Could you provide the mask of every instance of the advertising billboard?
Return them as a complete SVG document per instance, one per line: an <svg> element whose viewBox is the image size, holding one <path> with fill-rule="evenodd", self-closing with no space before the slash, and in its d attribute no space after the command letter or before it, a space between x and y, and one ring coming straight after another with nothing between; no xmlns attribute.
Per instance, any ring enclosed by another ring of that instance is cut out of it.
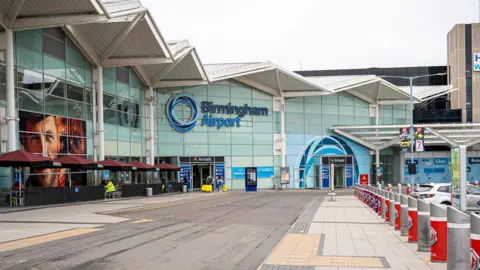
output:
<svg viewBox="0 0 480 270"><path fill-rule="evenodd" d="M19 111L19 130L20 146L22 150L29 152L43 155L53 159L66 155L77 155L86 156L86 122L82 120L52 115L46 114L23 111ZM50 168L46 169L40 169L30 170L30 174L26 181L26 186L36 186L57 187L68 186L69 182L68 175L66 169ZM87 185L87 177L86 173L72 169L71 181L72 185Z"/></svg>

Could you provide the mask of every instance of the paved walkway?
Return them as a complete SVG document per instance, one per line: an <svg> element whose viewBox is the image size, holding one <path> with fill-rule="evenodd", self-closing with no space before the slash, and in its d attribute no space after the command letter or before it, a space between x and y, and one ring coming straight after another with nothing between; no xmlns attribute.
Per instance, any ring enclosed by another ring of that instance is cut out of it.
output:
<svg viewBox="0 0 480 270"><path fill-rule="evenodd" d="M69 205L54 207L42 208L23 211L0 213L0 243L64 231L94 228L110 224L133 220L137 222L143 221L130 216L126 216L122 215L122 211L131 209L144 210L149 210L183 203L211 198L215 196L225 196L230 193L203 193L196 192L169 196L159 196L134 199L114 200L109 200L93 203Z"/></svg>
<svg viewBox="0 0 480 270"><path fill-rule="evenodd" d="M327 198L322 201L315 201L307 208L280 243L276 247L261 267L262 270L277 269L339 270L379 269L418 270L446 269L446 264L436 263L430 263L429 258L430 254L425 252L416 252L417 244L411 244L407 242L407 237L400 236L400 232L393 229L372 211L354 196L337 196L335 201L331 201Z"/></svg>

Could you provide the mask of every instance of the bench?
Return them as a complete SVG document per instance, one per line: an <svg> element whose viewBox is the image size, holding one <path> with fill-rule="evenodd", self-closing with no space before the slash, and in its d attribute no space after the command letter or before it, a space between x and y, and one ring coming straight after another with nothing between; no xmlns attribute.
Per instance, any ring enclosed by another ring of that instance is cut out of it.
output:
<svg viewBox="0 0 480 270"><path fill-rule="evenodd" d="M104 194L105 196L105 200L109 198L113 198L117 197L118 198L122 197L121 187L117 186L119 187L116 187L116 191L110 192L106 192L106 190Z"/></svg>

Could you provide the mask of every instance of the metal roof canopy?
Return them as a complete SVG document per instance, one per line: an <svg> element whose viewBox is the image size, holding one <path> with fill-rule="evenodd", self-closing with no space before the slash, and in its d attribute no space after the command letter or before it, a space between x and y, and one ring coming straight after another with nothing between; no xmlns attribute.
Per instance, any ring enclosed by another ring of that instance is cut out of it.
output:
<svg viewBox="0 0 480 270"><path fill-rule="evenodd" d="M6 0L7 4L0 7L0 30L9 29L13 31L54 27L61 27L89 61L96 66L132 66L142 81L144 85L154 87L163 79L168 80L198 80L209 81L197 53L193 47L185 41L167 43L163 37L150 12L142 6L139 0L38 0L34 1L18 0Z"/></svg>
<svg viewBox="0 0 480 270"><path fill-rule="evenodd" d="M308 80L302 76L281 67L270 62L253 62L251 63L238 63L216 64L206 64L205 69L209 78L212 82L230 79L233 79L247 85L265 92L274 96L280 96L291 97L306 92L314 92L319 95L329 94L330 91Z"/></svg>
<svg viewBox="0 0 480 270"><path fill-rule="evenodd" d="M383 125L361 126L336 126L329 128L336 133L352 140L372 150L381 150L396 145L400 145L399 129L411 126L406 124L404 125ZM468 124L415 124L414 127L421 127L425 128L424 145L441 145L454 146L465 145L468 147L480 143L480 123L470 123Z"/></svg>

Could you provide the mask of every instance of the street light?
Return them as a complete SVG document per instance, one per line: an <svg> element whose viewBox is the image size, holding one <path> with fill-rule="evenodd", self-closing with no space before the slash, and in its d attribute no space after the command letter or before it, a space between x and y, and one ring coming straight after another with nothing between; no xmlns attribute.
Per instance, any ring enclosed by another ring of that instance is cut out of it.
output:
<svg viewBox="0 0 480 270"><path fill-rule="evenodd" d="M405 76L379 76L382 78L394 78L407 79L409 80L410 96L410 108L411 112L410 127L410 136L411 144L410 148L411 152L411 164L415 163L414 162L414 158L413 153L415 143L414 138L414 126L413 128L414 123L413 116L414 112L413 97L413 81L416 79L420 78L438 76L443 76L448 74L446 73L435 73L437 74L432 74L416 76L409 76L411 77ZM415 180L414 175L413 174L412 176L411 174L411 184L413 188Z"/></svg>

